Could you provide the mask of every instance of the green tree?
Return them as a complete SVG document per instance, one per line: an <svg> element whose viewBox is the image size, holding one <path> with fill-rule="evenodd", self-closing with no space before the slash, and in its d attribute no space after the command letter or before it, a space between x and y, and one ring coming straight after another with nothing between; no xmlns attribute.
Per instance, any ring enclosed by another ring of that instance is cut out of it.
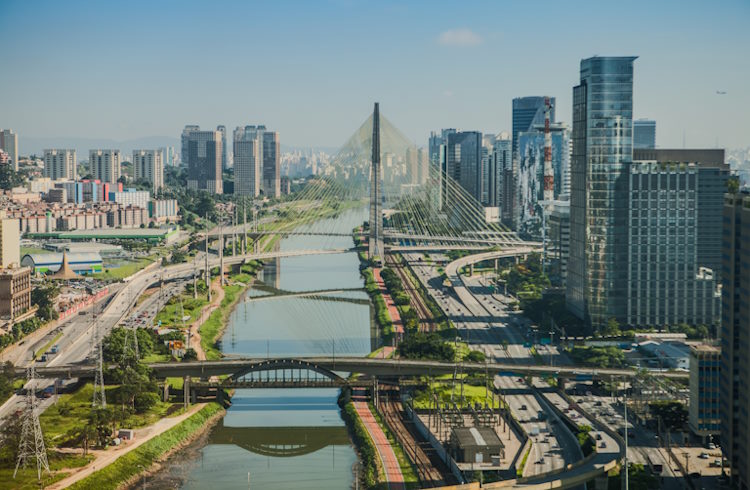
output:
<svg viewBox="0 0 750 490"><path fill-rule="evenodd" d="M26 180L22 173L15 171L11 165L3 164L0 167L0 189L6 190L10 190L14 187L22 186Z"/></svg>
<svg viewBox="0 0 750 490"><path fill-rule="evenodd" d="M45 321L58 318L58 314L54 307L54 301L59 293L59 289L55 284L50 283L42 286L33 288L31 292L31 303L38 306L38 311L37 316Z"/></svg>
<svg viewBox="0 0 750 490"><path fill-rule="evenodd" d="M188 348L185 353L182 359L183 362L192 361L197 361L198 359L197 352L192 348Z"/></svg>
<svg viewBox="0 0 750 490"><path fill-rule="evenodd" d="M619 336L621 332L620 333L620 329L619 322L614 318L610 318L602 331L603 335L608 336Z"/></svg>

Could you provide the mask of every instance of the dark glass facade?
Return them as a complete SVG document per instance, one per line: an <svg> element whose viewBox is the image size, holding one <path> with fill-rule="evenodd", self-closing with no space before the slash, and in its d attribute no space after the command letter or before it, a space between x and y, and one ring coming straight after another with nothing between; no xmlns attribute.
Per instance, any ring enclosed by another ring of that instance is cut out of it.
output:
<svg viewBox="0 0 750 490"><path fill-rule="evenodd" d="M633 63L636 57L595 57L581 61L580 72L581 84L574 88L573 127L573 153L571 165L571 246L566 297L571 310L596 328L603 326L612 317L622 323L626 320L627 306L628 249L628 176L632 155Z"/></svg>

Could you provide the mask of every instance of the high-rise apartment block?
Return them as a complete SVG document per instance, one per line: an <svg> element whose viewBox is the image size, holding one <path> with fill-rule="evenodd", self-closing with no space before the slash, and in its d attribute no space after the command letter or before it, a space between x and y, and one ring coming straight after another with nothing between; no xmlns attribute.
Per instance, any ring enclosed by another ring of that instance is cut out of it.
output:
<svg viewBox="0 0 750 490"><path fill-rule="evenodd" d="M263 182L262 186L265 196L272 198L277 198L281 196L280 183L280 172L281 162L279 133L274 131L263 131L263 154L262 156L263 166L262 170Z"/></svg>
<svg viewBox="0 0 750 490"><path fill-rule="evenodd" d="M162 150L133 150L132 161L134 169L134 176L136 180L145 180L151 183L153 192L155 195L164 184L164 171L163 154Z"/></svg>
<svg viewBox="0 0 750 490"><path fill-rule="evenodd" d="M566 303L572 312L595 327L603 327L612 317L621 322L626 318L628 281L628 176L632 159L633 63L636 57L594 57L580 61L580 84L573 89L573 111L570 218L570 254L568 264L566 287Z"/></svg>
<svg viewBox="0 0 750 490"><path fill-rule="evenodd" d="M234 168L235 184L234 193L243 196L258 197L261 189L263 166L263 128L252 125L235 128L233 135Z"/></svg>
<svg viewBox="0 0 750 490"><path fill-rule="evenodd" d="M722 451L730 463L733 488L750 489L750 301L748 297L750 289L750 217L750 192L726 194L723 211L722 282L721 363L720 402Z"/></svg>
<svg viewBox="0 0 750 490"><path fill-rule="evenodd" d="M114 149L93 149L89 151L89 168L93 178L106 183L115 184L121 176L121 159L120 150Z"/></svg>
<svg viewBox="0 0 750 490"><path fill-rule="evenodd" d="M46 149L44 152L44 168L43 175L53 180L63 179L70 180L75 180L77 177L77 167L76 150L72 149Z"/></svg>
<svg viewBox="0 0 750 490"><path fill-rule="evenodd" d="M18 146L18 135L10 129L0 129L0 149L4 150L9 155L10 162L13 166L14 170L18 170L19 161Z"/></svg>
<svg viewBox="0 0 750 490"><path fill-rule="evenodd" d="M223 194L222 165L222 137L220 131L202 131L196 126L186 126L182 136L183 146L182 150L188 169L188 175L187 184L189 189L202 190L215 194Z"/></svg>
<svg viewBox="0 0 750 490"><path fill-rule="evenodd" d="M656 122L655 120L641 119L633 121L633 149L651 149L655 148Z"/></svg>

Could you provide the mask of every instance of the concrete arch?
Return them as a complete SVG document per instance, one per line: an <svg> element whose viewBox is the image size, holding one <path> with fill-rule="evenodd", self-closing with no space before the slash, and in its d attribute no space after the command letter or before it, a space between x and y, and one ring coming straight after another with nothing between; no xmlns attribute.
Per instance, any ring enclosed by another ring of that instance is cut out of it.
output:
<svg viewBox="0 0 750 490"><path fill-rule="evenodd" d="M335 382L343 384L346 380L330 370L313 363L307 361L295 359L269 359L246 366L241 369L227 378L227 382L236 381L248 374L254 372L274 371L283 370L305 370L314 372L322 375Z"/></svg>

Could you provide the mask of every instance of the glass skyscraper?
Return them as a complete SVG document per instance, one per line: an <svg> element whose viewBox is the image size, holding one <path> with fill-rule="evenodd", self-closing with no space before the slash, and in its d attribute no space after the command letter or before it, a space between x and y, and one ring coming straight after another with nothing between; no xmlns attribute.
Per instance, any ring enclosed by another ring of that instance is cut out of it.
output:
<svg viewBox="0 0 750 490"><path fill-rule="evenodd" d="M632 159L633 64L636 57L594 57L580 61L580 84L573 89L573 114L571 175L570 252L566 290L566 301L570 310L596 328L603 327L611 317L624 324L627 317L628 245L628 187L629 169Z"/></svg>

